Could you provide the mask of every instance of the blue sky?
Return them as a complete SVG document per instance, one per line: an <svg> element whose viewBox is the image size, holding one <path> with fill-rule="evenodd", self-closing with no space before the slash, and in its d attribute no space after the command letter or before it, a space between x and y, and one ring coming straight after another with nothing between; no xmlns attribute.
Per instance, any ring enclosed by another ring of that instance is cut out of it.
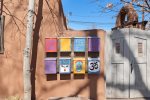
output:
<svg viewBox="0 0 150 100"><path fill-rule="evenodd" d="M62 0L63 7L65 15L66 16L68 20L67 22L69 27L73 29L79 30L88 29L94 29L92 28L98 29L111 30L115 25L116 17L120 9L123 5L120 1L121 0ZM114 7L111 9L106 8L106 5L110 3L112 3ZM148 15L146 15L145 19L148 19L150 16ZM139 20L141 21L141 16L139 16ZM141 12L139 12L139 15L141 15ZM136 8L134 9L138 9L140 8Z"/></svg>

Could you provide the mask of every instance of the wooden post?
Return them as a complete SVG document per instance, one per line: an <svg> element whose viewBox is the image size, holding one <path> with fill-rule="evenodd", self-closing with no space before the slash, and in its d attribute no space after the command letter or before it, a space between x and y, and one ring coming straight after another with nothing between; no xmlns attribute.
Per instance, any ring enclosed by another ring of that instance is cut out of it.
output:
<svg viewBox="0 0 150 100"><path fill-rule="evenodd" d="M4 53L4 22L5 18L2 14L0 17L0 53Z"/></svg>

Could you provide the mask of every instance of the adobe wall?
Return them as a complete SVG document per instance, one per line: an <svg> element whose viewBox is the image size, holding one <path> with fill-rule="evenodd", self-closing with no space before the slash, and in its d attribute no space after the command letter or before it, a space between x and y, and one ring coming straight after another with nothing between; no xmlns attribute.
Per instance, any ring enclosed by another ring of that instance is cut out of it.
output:
<svg viewBox="0 0 150 100"><path fill-rule="evenodd" d="M45 75L44 68L44 50L42 49L38 49L36 68L36 74L35 78L36 78L35 82L36 92L36 98L41 99L47 99L51 97L63 97L78 96L88 98L90 98L94 100L104 100L105 98L105 90L104 71L104 44L105 32L102 30L90 30L86 31L65 31L63 35L59 37L71 37L82 36L86 37L91 36L95 36L100 37L100 64L101 68L100 75L88 75L87 73L84 75L77 75L77 76L72 73L71 75L59 75L61 74L53 75ZM51 37L56 37L52 35Z"/></svg>
<svg viewBox="0 0 150 100"><path fill-rule="evenodd" d="M60 13L58 9L60 9L56 1L56 0L49 2L51 9L49 7L45 0L39 0L39 3L37 0L35 8L36 15L34 24L33 43L33 47L31 64L32 78L32 91L33 99L35 96L37 100L43 100L47 99L51 97L57 97L76 96L80 96L90 98L90 97L96 100L104 100L105 95L104 72L104 31L100 30L94 30L93 33L86 31L65 31L65 26L63 17L62 13ZM101 39L101 51L100 55L101 59L101 75L92 75L88 76L87 74L83 77L80 76L75 78L73 74L69 78L65 76L60 76L59 74L52 76L54 77L48 76L48 77L44 74L45 42L45 38L47 37L70 36L68 37L81 36L86 36L93 35L95 32ZM25 42L26 27L27 7L28 3L24 0L16 1L18 0L5 0L3 11L3 15L5 15L5 19L4 40L4 48L5 46L4 54L0 54L0 100L11 96L18 96L23 99L23 53ZM53 12L50 11L53 9Z"/></svg>

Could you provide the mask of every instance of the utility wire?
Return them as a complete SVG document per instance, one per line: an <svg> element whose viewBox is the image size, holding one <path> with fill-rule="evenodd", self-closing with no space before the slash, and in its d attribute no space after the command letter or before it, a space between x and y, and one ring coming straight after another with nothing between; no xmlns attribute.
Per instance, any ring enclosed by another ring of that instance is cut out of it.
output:
<svg viewBox="0 0 150 100"><path fill-rule="evenodd" d="M96 17L100 18L102 16L88 16L76 15L70 15L70 17L85 17L83 18L87 17L91 17L90 18Z"/></svg>
<svg viewBox="0 0 150 100"><path fill-rule="evenodd" d="M88 24L97 24L95 25L100 24L115 24L113 23L107 23L95 22L91 22L79 21L72 20L68 20L68 22L75 23Z"/></svg>

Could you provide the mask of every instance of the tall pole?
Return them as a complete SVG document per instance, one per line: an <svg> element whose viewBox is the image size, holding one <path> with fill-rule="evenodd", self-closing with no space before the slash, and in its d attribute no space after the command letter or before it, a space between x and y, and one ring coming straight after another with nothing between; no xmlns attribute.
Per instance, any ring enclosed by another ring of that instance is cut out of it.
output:
<svg viewBox="0 0 150 100"><path fill-rule="evenodd" d="M144 20L144 16L145 18L144 13L144 7L145 3L144 0L143 1L142 12L142 23Z"/></svg>
<svg viewBox="0 0 150 100"><path fill-rule="evenodd" d="M31 88L32 90L31 85L31 72L30 67L31 55L32 41L33 25L34 9L34 5L35 1L33 0L29 0L28 10L27 23L26 35L26 39L24 53L23 70L24 86L24 100L31 100Z"/></svg>
<svg viewBox="0 0 150 100"><path fill-rule="evenodd" d="M145 1L143 0L142 13L142 29L145 29L144 24L144 19L145 15L144 17L144 11Z"/></svg>

